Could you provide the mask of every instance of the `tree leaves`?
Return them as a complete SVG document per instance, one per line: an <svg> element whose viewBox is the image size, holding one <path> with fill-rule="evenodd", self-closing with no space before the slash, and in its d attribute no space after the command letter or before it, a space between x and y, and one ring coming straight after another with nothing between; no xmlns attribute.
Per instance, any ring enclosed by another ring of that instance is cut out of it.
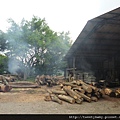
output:
<svg viewBox="0 0 120 120"><path fill-rule="evenodd" d="M6 34L6 37L9 44L7 49L9 52L8 56L10 60L13 57L17 60L19 64L17 64L23 73L30 75L32 69L33 74L56 74L58 70L63 69L63 66L64 68L66 64L63 61L62 63L62 59L69 49L71 45L70 41L69 32L65 33L64 32L60 33L55 32L52 30L50 28L47 24L45 20L46 19L41 19L35 16L34 15L31 21L28 21L24 19L23 19L20 24L14 23L16 22L11 19L9 19L9 22L11 25ZM1 34L0 37L2 37Z"/></svg>

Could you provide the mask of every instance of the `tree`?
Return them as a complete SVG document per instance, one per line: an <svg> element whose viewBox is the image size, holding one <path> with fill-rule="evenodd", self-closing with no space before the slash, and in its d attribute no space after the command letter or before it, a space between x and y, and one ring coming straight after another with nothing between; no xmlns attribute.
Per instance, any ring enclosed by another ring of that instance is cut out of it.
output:
<svg viewBox="0 0 120 120"><path fill-rule="evenodd" d="M8 51L9 51L7 55L9 56L8 66L11 73L15 73L16 71L21 70L24 74L24 78L25 80L27 76L33 74L54 74L59 70L57 69L62 69L65 64L62 62L61 62L63 57L66 53L70 47L71 43L70 44L69 32L65 33L64 32L60 33L55 32L52 30L50 28L47 24L45 20L46 19L41 19L35 16L34 15L31 21L27 21L23 19L20 24L16 24L12 19L9 19L9 23L11 23L11 27L8 30L6 36L7 36L8 44L9 44Z"/></svg>
<svg viewBox="0 0 120 120"><path fill-rule="evenodd" d="M6 72L7 72L7 63L8 59L7 56L1 55L0 53L0 74L2 74Z"/></svg>
<svg viewBox="0 0 120 120"><path fill-rule="evenodd" d="M24 25L24 20L22 20L21 25L14 23L16 22L11 19L9 19L9 23L11 23L11 27L8 29L7 33L6 37L7 35L8 45L8 50L9 52L7 54L9 58L8 64L8 68L9 72L11 72L13 74L17 74L18 71L22 71L20 72L24 73L24 79L26 79L29 74L31 70L31 69L28 64L28 62L30 58L28 53L30 50L29 44L27 44L26 39L24 36L24 35L23 31L24 32L22 28L23 23ZM29 37L29 34L28 35Z"/></svg>
<svg viewBox="0 0 120 120"><path fill-rule="evenodd" d="M57 34L49 28L50 27L46 24L45 19L41 19L34 16L32 19L32 21L28 22L28 24L27 25L30 32L31 33L28 39L28 42L31 47L31 51L32 50L35 52L32 52L30 61L29 61L35 69L36 73L41 74L47 74L48 72L48 68L47 64L49 63L50 55L46 54L48 53L48 47L52 42L53 41L57 38Z"/></svg>
<svg viewBox="0 0 120 120"><path fill-rule="evenodd" d="M5 33L4 32L0 30L0 51L2 51L2 52L6 50L7 48L7 40L5 38Z"/></svg>
<svg viewBox="0 0 120 120"><path fill-rule="evenodd" d="M53 68L49 71L52 71L52 73L57 74L58 71L60 70L64 70L66 67L66 63L67 62L63 61L63 58L66 54L72 44L72 42L69 36L70 33L68 32L64 33L66 32L61 32L63 33L58 33L57 35L57 39L52 42L54 43L50 43L52 44L48 47L49 49L49 50L48 54L52 56L51 60L50 61L50 68Z"/></svg>

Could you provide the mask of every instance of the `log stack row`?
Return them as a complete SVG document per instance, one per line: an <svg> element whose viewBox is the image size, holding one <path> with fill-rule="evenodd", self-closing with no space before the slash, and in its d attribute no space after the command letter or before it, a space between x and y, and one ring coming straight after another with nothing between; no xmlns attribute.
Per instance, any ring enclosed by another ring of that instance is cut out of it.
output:
<svg viewBox="0 0 120 120"><path fill-rule="evenodd" d="M9 92L12 88L12 86L1 84L0 85L0 92Z"/></svg>
<svg viewBox="0 0 120 120"><path fill-rule="evenodd" d="M110 96L111 97L115 97L120 98L120 88L112 89L108 88L104 88L106 89L104 90L106 95Z"/></svg>
<svg viewBox="0 0 120 120"><path fill-rule="evenodd" d="M5 79L7 78L2 75L0 75L0 92L9 92L12 88L9 84L9 82Z"/></svg>
<svg viewBox="0 0 120 120"><path fill-rule="evenodd" d="M86 101L90 103L91 101L95 101L96 103L102 96L103 98L104 92L104 90L91 85L86 83L81 80L77 80L77 81L68 82L64 82L61 84L60 85L60 89L52 90L48 90L49 95L45 96L45 101L53 101L58 103L61 104L63 103L63 101L69 102L69 103L73 104L75 103L80 104L84 101Z"/></svg>
<svg viewBox="0 0 120 120"><path fill-rule="evenodd" d="M35 79L35 81L39 86L44 85L50 86L57 85L59 84L59 80L61 80L65 78L61 76L54 76L46 75L42 74L44 75L37 75Z"/></svg>

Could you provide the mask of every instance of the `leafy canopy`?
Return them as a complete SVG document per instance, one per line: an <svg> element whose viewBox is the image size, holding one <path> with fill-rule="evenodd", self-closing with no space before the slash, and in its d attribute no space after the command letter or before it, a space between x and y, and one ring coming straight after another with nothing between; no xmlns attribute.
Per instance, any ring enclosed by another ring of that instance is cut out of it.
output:
<svg viewBox="0 0 120 120"><path fill-rule="evenodd" d="M63 70L64 69L66 64L62 60L65 55L69 49L71 45L71 40L69 36L70 33L68 32L63 32L59 33L55 32L52 30L50 28L47 24L45 20L46 19L41 19L35 16L33 16L33 18L29 21L23 19L20 24L17 24L14 20L10 19L8 21L11 25L4 37L3 34L0 34L0 40L1 38L5 43L4 38L6 38L8 44L1 49L3 50L7 48L7 52L8 51L6 55L9 57L8 64L8 68L11 73L16 73L17 71L21 71L24 73L24 77L26 76L38 74L56 74L59 70Z"/></svg>

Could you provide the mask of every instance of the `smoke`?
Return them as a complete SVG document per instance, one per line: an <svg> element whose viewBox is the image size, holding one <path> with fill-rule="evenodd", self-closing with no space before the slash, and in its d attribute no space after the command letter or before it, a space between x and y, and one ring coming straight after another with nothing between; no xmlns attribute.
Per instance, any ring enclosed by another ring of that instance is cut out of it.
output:
<svg viewBox="0 0 120 120"><path fill-rule="evenodd" d="M19 39L20 40L15 39L17 40L13 39L9 39L8 41L9 43L10 53L9 51L10 55L9 53L8 67L8 71L12 74L17 74L17 71L21 70L25 72L25 68L27 65L28 58L27 54L28 48L28 44L25 42Z"/></svg>
<svg viewBox="0 0 120 120"><path fill-rule="evenodd" d="M14 58L9 58L8 65L8 71L12 74L17 74L17 70L20 69L18 60Z"/></svg>

